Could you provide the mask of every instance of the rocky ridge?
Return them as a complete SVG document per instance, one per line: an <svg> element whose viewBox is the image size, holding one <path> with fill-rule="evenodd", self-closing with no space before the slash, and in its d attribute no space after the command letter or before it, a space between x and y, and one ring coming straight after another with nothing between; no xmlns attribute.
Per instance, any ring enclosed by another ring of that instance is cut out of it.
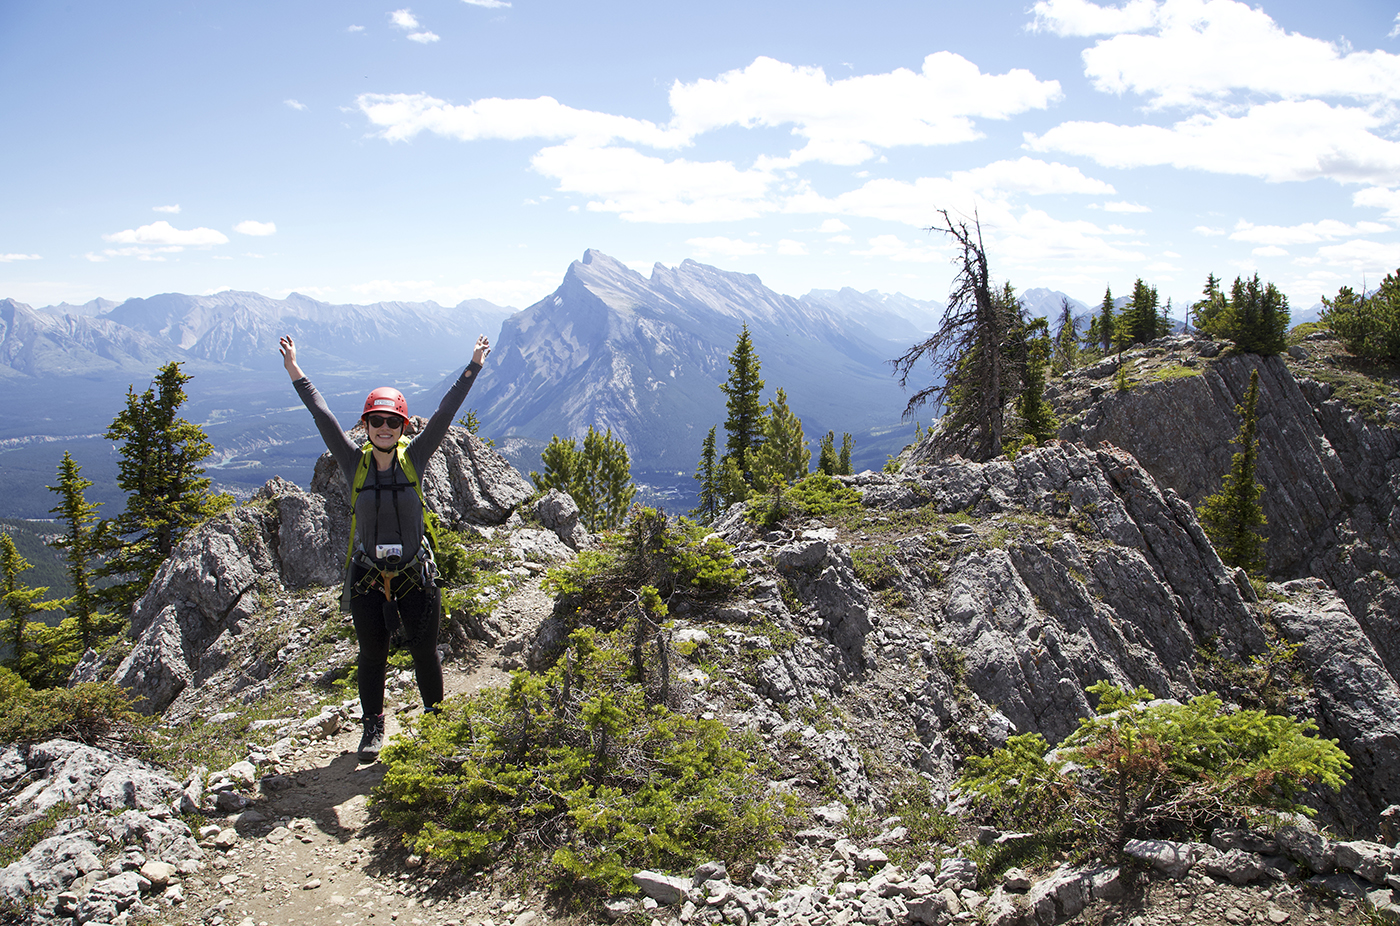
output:
<svg viewBox="0 0 1400 926"><path fill-rule="evenodd" d="M851 477L863 500L860 516L758 530L733 509L715 526L750 574L740 596L716 609L675 610L675 634L689 640L687 708L752 732L784 774L773 781L811 808L812 822L767 869L660 874L640 886L650 900L610 908L663 923L937 924L975 920L1046 925L1066 918L1143 916L1142 922L1339 922L1366 902L1390 916L1398 859L1380 825L1400 795L1391 767L1400 730L1400 691L1376 640L1342 595L1315 576L1269 586L1265 602L1219 563L1185 499L1118 446L1059 442L1003 462L922 461L914 450L902 472ZM131 651L87 658L84 677L122 679L171 725L236 723L247 710L272 714L242 726L246 747L216 765L166 772L71 743L9 749L0 760L11 826L62 802L75 810L0 877L8 898L33 901L39 921L256 922L382 911L426 923L490 920L520 926L558 915L536 894L515 895L505 869L464 875L404 855L393 835L373 831L362 800L378 778L352 761L354 705L336 694L334 668L354 655L336 613L337 556L346 532L333 473L319 472L311 493L274 480L257 501L213 521L183 545L136 608ZM1273 633L1294 641L1315 693L1288 702L1344 744L1356 776L1340 797L1318 802L1337 839L1307 828L1271 833L1216 833L1209 844L1134 844L1139 867L1069 868L989 878L977 869L978 846L1012 844L1018 835L970 828L947 844L916 843L889 806L895 789L915 778L958 811L951 789L963 757L1030 730L1059 740L1090 710L1083 688L1101 679L1186 699L1212 682L1201 648L1238 660L1259 652ZM488 618L472 622L456 611L444 646L457 692L523 664L547 620L549 604L530 577L584 542L565 496L520 511L529 488L464 431L429 474L430 496L452 522L492 538L504 580ZM74 787L77 766L94 769L90 786ZM178 815L188 810L208 819L194 830ZM61 799L38 798L54 786L70 788Z"/></svg>

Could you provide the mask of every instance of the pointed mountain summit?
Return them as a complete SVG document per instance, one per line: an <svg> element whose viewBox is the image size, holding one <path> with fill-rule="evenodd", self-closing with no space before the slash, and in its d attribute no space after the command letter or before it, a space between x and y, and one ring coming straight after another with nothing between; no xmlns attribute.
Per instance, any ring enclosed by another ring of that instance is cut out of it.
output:
<svg viewBox="0 0 1400 926"><path fill-rule="evenodd" d="M767 401L781 385L812 442L829 429L856 435L858 460L882 460L903 438L886 435L898 426L904 400L887 363L908 345L883 339L858 321L834 311L774 292L755 275L730 272L688 260L671 269L657 263L649 279L600 251L590 250L569 266L557 291L504 322L489 376L483 377L472 397L486 432L495 438L547 442L553 435L580 437L590 427L609 429L627 444L635 470L693 471L705 433L725 418L724 397L717 386L728 377L728 359L743 325L748 324L761 363Z"/></svg>

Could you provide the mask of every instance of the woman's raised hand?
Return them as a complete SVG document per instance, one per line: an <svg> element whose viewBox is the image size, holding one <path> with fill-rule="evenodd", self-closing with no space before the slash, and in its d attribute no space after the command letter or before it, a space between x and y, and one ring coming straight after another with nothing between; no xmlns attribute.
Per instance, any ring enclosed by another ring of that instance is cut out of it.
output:
<svg viewBox="0 0 1400 926"><path fill-rule="evenodd" d="M482 364L491 351L489 340L485 335L480 335L476 342L472 358L472 362L478 364Z"/></svg>
<svg viewBox="0 0 1400 926"><path fill-rule="evenodd" d="M303 378L304 374L297 363L296 354L296 347L293 339L290 335L279 338L279 350L283 358L284 366L293 381Z"/></svg>

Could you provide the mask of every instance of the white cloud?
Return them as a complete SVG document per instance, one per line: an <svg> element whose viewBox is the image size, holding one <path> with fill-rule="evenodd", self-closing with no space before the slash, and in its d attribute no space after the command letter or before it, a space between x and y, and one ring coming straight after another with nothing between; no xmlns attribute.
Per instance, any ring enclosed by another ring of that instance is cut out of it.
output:
<svg viewBox="0 0 1400 926"><path fill-rule="evenodd" d="M407 36L409 40L423 44L427 44L439 41L441 37L430 31L424 31L422 32L412 33Z"/></svg>
<svg viewBox="0 0 1400 926"><path fill-rule="evenodd" d="M535 170L558 181L559 191L587 195L589 211L613 212L630 221L673 222L732 221L754 217L775 208L767 199L775 179L770 173L758 170L741 170L726 161L698 162L677 159L669 161L622 147L593 147L579 142L543 148L531 161Z"/></svg>
<svg viewBox="0 0 1400 926"><path fill-rule="evenodd" d="M464 141L491 139L518 140L529 138L550 139L580 139L599 145L614 140L638 143L659 148L677 147L685 141L681 137L647 121L569 107L550 97L508 100L496 98L479 100L467 105L456 105L421 94L363 94L357 98L357 105L373 125L380 127L380 136L391 141L408 140L423 130Z"/></svg>
<svg viewBox="0 0 1400 926"><path fill-rule="evenodd" d="M1152 125L1125 126L1101 122L1065 122L1041 135L1025 134L1027 148L1037 151L1055 151L1088 157L1108 167L1125 168L1165 165L1228 174L1242 174L1270 181L1295 181L1325 177L1341 182L1367 182L1383 184L1400 182L1400 145L1371 132L1384 126L1380 117L1360 108L1331 106L1319 100L1274 102L1252 107L1244 116L1198 114L1167 127Z"/></svg>
<svg viewBox="0 0 1400 926"><path fill-rule="evenodd" d="M1106 230L1091 222L1060 220L1041 210L1027 209L1007 222L989 227L984 219L983 229L997 253L1002 254L1008 265L1034 269L1049 262L1126 264L1137 264L1146 260L1146 255L1128 245L1122 245L1105 240L1105 236L1135 233L1120 226L1112 226Z"/></svg>
<svg viewBox="0 0 1400 926"><path fill-rule="evenodd" d="M788 239L780 239L776 248L776 252L781 255L790 256L799 256L806 255L808 252L805 244L799 241Z"/></svg>
<svg viewBox="0 0 1400 926"><path fill-rule="evenodd" d="M1400 266L1400 243L1384 243L1360 239L1356 239L1341 244L1324 246L1318 249L1318 257L1327 263L1340 266L1351 266L1355 272L1373 271L1379 276L1393 271Z"/></svg>
<svg viewBox="0 0 1400 926"><path fill-rule="evenodd" d="M1040 135L1026 135L1028 149L1078 154L1118 169L1162 165L1283 182L1318 178L1390 186L1400 183L1400 145L1395 141L1400 95L1400 55L1379 51L1354 51L1345 41L1332 42L1284 30L1262 9L1237 0L1131 0L1113 8L1082 0L1042 0L1034 5L1030 28L1065 35L1107 35L1082 52L1085 73L1097 90L1119 96L1130 93L1141 97L1149 111L1180 107L1191 111L1169 124L1118 125L1102 122L1066 122Z"/></svg>
<svg viewBox="0 0 1400 926"><path fill-rule="evenodd" d="M1031 8L1035 18L1028 27L1031 31L1049 31L1061 36L1082 36L1136 32L1149 28L1156 22L1157 4L1152 0L1131 0L1120 7L1102 7L1084 0L1041 0Z"/></svg>
<svg viewBox="0 0 1400 926"><path fill-rule="evenodd" d="M1388 102L1400 95L1400 56L1378 51L1354 52L1344 45L1284 31L1262 10L1234 0L1134 0L1121 9L1105 8L1079 0L1053 0L1036 4L1033 28L1043 24L1059 34L1112 34L1084 52L1085 73L1100 91L1117 94L1132 92L1148 97L1152 106L1202 105L1238 92L1296 99L1337 96Z"/></svg>
<svg viewBox="0 0 1400 926"><path fill-rule="evenodd" d="M767 246L760 243L747 241L720 236L688 239L687 243L693 247L695 256L702 259L708 259L714 256L734 258L759 254L767 251Z"/></svg>
<svg viewBox="0 0 1400 926"><path fill-rule="evenodd" d="M1023 156L1015 161L1003 160L982 167L951 173L950 181L987 197L1000 197L1008 193L1022 193L1030 195L1063 194L1079 194L1098 195L1115 193L1114 188L1106 182L1087 177L1076 168Z"/></svg>
<svg viewBox="0 0 1400 926"><path fill-rule="evenodd" d="M916 227L926 227L936 221L940 208L971 217L981 207L982 219L985 227L990 217L986 203L980 202L973 191L946 178L918 178L912 182L885 178L879 178L833 197L826 197L811 191L800 192L788 198L785 204L785 211L796 213L830 213L899 222Z"/></svg>
<svg viewBox="0 0 1400 926"><path fill-rule="evenodd" d="M1206 226L1197 226L1192 230L1196 233L1205 237L1216 237L1226 235L1225 229L1219 229Z"/></svg>
<svg viewBox="0 0 1400 926"><path fill-rule="evenodd" d="M1144 205L1123 201L1104 203L1103 208L1106 212L1127 213L1148 213L1152 211L1151 207Z"/></svg>
<svg viewBox="0 0 1400 926"><path fill-rule="evenodd" d="M352 25L348 27L347 31L352 33L365 32L365 27L361 25Z"/></svg>
<svg viewBox="0 0 1400 926"><path fill-rule="evenodd" d="M412 14L410 10L405 8L394 11L389 14L390 19L393 25L405 30L418 29L420 24L416 17Z"/></svg>
<svg viewBox="0 0 1400 926"><path fill-rule="evenodd" d="M269 222L261 222L250 220L246 220L234 226L234 231L245 235L256 236L269 236L275 234L276 230L275 223Z"/></svg>
<svg viewBox="0 0 1400 926"><path fill-rule="evenodd" d="M1387 218L1400 218L1400 191L1379 187L1371 187L1359 191L1353 195L1353 205L1384 209Z"/></svg>
<svg viewBox="0 0 1400 926"><path fill-rule="evenodd" d="M1279 257L1288 256L1289 252L1283 248L1271 245L1253 248L1251 254L1258 257Z"/></svg>
<svg viewBox="0 0 1400 926"><path fill-rule="evenodd" d="M180 205L176 204L172 205L159 206L153 207L153 211L163 213L178 214L181 210Z"/></svg>
<svg viewBox="0 0 1400 926"><path fill-rule="evenodd" d="M183 252L183 246L173 245L161 247L131 247L116 249L104 249L100 255L89 251L85 256L89 261L102 262L115 257L134 257L138 260L162 262L166 260L165 254Z"/></svg>
<svg viewBox="0 0 1400 926"><path fill-rule="evenodd" d="M1033 108L1044 108L1062 96L1057 81L1039 81L1028 71L1017 69L1001 75L987 75L959 55L943 52L926 57L921 73L902 68L886 73L830 81L820 68L802 68L761 56L746 68L690 83L674 82L669 94L673 118L666 125L605 113L573 109L548 96L531 99L486 99L459 106L422 94L365 94L356 99L358 107L387 140L404 140L426 130L462 140L493 138L587 139L596 145L620 140L664 149L687 146L703 133L735 125L747 128L792 126L792 133L807 140L803 147L785 156L762 156L755 165L761 170L790 167L810 160L852 166L875 156L874 148L901 145L944 145L981 138L975 118L1005 119Z"/></svg>
<svg viewBox="0 0 1400 926"><path fill-rule="evenodd" d="M913 262L926 263L947 260L947 252L938 250L927 242L917 240L907 242L895 235L880 235L869 239L868 248L864 250L855 250L851 253L860 256L883 258L898 262Z"/></svg>
<svg viewBox="0 0 1400 926"><path fill-rule="evenodd" d="M823 221L818 230L822 234L834 234L849 230L849 226L839 219L831 218Z"/></svg>
<svg viewBox="0 0 1400 926"><path fill-rule="evenodd" d="M287 99L283 101L285 105L298 111L304 111L309 107L295 99Z"/></svg>
<svg viewBox="0 0 1400 926"><path fill-rule="evenodd" d="M20 261L42 260L41 255L35 254L28 254L10 253L8 254L0 254L0 263L4 263Z"/></svg>
<svg viewBox="0 0 1400 926"><path fill-rule="evenodd" d="M785 167L809 161L855 166L874 156L874 147L946 145L981 138L975 118L1005 119L1028 110L1046 108L1062 96L1058 81L1039 81L1029 70L1015 69L1001 75L983 74L977 66L952 52L939 52L925 57L920 73L901 67L888 73L829 80L821 68L796 66L762 56L747 67L687 84L676 80L669 93L674 127L687 138L734 124L745 128L793 126L793 134L806 139L806 145L782 161Z"/></svg>
<svg viewBox="0 0 1400 926"><path fill-rule="evenodd" d="M462 0L467 4L491 9L502 8L509 8L512 4L506 0Z"/></svg>
<svg viewBox="0 0 1400 926"><path fill-rule="evenodd" d="M1392 38L1400 37L1400 14L1397 14L1395 21L1396 24L1387 35L1387 37Z"/></svg>
<svg viewBox="0 0 1400 926"><path fill-rule="evenodd" d="M1327 220L1290 226L1257 226L1242 219L1237 222L1234 230L1230 235L1230 239L1253 243L1278 246L1316 243L1361 234L1376 234L1390 231L1389 226L1371 222L1360 222L1353 226L1337 220Z"/></svg>
<svg viewBox="0 0 1400 926"><path fill-rule="evenodd" d="M854 239L849 235L842 234L833 236L828 239L829 242L835 244L850 244L854 242Z"/></svg>
<svg viewBox="0 0 1400 926"><path fill-rule="evenodd" d="M180 246L207 246L227 243L229 239L217 230L201 227L188 230L176 229L163 220L135 229L130 229L111 234L103 234L103 239L114 243L127 244Z"/></svg>

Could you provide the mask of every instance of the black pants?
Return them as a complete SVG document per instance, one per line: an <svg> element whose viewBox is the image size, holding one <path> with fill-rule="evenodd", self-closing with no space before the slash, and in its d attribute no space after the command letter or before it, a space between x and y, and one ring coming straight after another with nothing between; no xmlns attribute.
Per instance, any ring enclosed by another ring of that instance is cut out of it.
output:
<svg viewBox="0 0 1400 926"><path fill-rule="evenodd" d="M425 588L400 576L392 585L409 652L412 656L417 684L425 708L430 708L442 701L444 690L443 673L437 650L441 619L440 589L433 587ZM358 684L363 716L370 717L383 713L386 669L391 639L384 620L384 605L386 600L381 588L372 588L366 592L352 594L350 604L359 647L358 666ZM351 580L358 586L366 571L357 566Z"/></svg>

